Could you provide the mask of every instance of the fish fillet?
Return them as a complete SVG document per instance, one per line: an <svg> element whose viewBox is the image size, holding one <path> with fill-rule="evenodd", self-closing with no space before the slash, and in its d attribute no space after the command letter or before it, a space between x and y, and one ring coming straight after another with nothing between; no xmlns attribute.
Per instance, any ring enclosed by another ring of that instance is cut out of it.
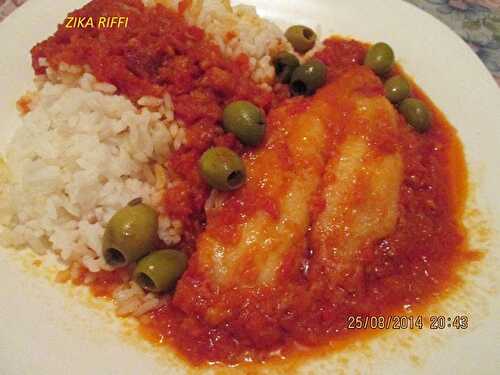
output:
<svg viewBox="0 0 500 375"><path fill-rule="evenodd" d="M246 297L251 295L256 298L267 288L292 284L293 275L298 274L306 251L310 246L316 250L316 268L334 278L338 269L337 264L351 264L358 249L392 230L397 214L398 190L401 178L401 159L393 143L393 131L397 123L397 116L392 106L384 97L380 80L368 69L358 66L308 99L295 99L273 110L268 117L268 126L265 143L258 149L243 156L249 178L244 187L233 193L214 193L207 207L207 228L198 238L196 251L176 289L174 303L187 313L193 313L214 325L223 322L250 303ZM314 203L319 198L324 201L324 209L314 213Z"/></svg>

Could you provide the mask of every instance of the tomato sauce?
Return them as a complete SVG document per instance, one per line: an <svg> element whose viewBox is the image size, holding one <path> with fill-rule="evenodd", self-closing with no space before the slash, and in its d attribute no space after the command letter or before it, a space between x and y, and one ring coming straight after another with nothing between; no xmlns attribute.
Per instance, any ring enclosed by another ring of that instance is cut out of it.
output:
<svg viewBox="0 0 500 375"><path fill-rule="evenodd" d="M222 297L231 306L246 306L240 311L230 311L234 318L221 324L206 325L194 315L187 315L170 302L141 318L144 333L152 339L170 344L192 364L202 364L210 362L235 363L267 360L274 355L294 355L297 344L314 347L357 334L346 327L347 317L357 315L371 316L391 314L420 308L457 284L456 271L460 264L479 258L478 254L466 250L466 235L461 223L467 189L465 165L461 145L453 129L442 114L414 83L412 95L425 101L433 114L432 128L426 134L419 134L406 125L404 118L400 117L402 131L399 135L404 163L404 180L400 191L399 220L395 232L364 251L360 260L361 270L348 290L327 290L321 279L307 280L307 274L313 254L310 250L304 255L299 268L293 261L281 270L282 283L265 291L229 292ZM203 207L210 191L198 175L197 162L202 152L213 145L224 145L241 153L245 148L232 136L223 133L220 124L224 104L237 99L248 99L268 111L284 97L282 85L270 93L251 81L247 57L243 55L234 60L224 58L219 50L204 34L203 30L187 25L181 15L159 6L146 9L139 0L95 0L70 16L98 16L105 14L129 17L129 27L125 29L67 29L61 24L55 35L32 49L33 67L41 75L46 69L39 65L39 57L45 57L53 68L62 62L77 65L88 65L98 80L115 84L120 92L135 101L145 94L160 97L167 92L172 96L176 116L186 124L188 144L171 156L168 167L178 182L165 193L165 206L170 216L184 221L184 250L193 253L197 233L203 228L204 216ZM315 55L328 66L328 81L333 82L351 66L363 63L367 45L351 40L332 38L324 42L326 47ZM96 295L109 295L127 276L127 270L99 273L92 287ZM191 311L205 311L210 301L193 298L182 303L192 305ZM272 204L256 194L255 205L265 205L270 213L277 209ZM221 228L229 228L240 218L236 215L222 219ZM186 274L200 291L208 287L194 274ZM287 313L277 312L276 301L289 301ZM313 212L321 211L323 202L314 202ZM231 229L219 233L231 242ZM379 89L367 87L367 93L380 94ZM403 73L397 66L391 74ZM298 103L297 112L306 109ZM305 288L306 283L312 283L312 289Z"/></svg>
<svg viewBox="0 0 500 375"><path fill-rule="evenodd" d="M347 328L348 316L384 316L418 310L458 284L457 269L461 264L479 259L480 254L467 250L466 236L461 223L467 189L465 164L461 145L453 129L442 114L414 83L412 95L427 103L433 118L431 130L424 134L416 133L400 115L401 131L398 137L404 162L404 180L401 187L399 209L400 215L396 229L393 233L363 252L359 260L360 271L343 290L329 290L322 278L308 279L307 274L313 256L312 252L305 254L301 267L292 261L281 270L279 285L262 291L230 291L221 297L223 306L246 306L240 311L227 312L232 317L221 324L214 322L209 326L194 317L183 314L174 306L176 302L194 312L203 312L213 304L210 300L192 300L182 292L183 298L150 313L145 329L159 339L169 341L192 363L218 362L237 363L248 360L265 361L277 353L281 356L293 356L297 344L314 347L360 336ZM353 65L362 63L368 46L351 40L333 38L325 42L326 48L315 55L329 67L328 81L332 82ZM238 212L247 212L248 208L235 207L234 214L229 215L220 226L229 228L242 219ZM207 287L195 272L184 276L192 279L188 284L196 284L200 291ZM276 305L283 300L288 301L287 312L283 314ZM379 87L369 88L363 94L380 94ZM389 75L404 74L400 67L395 67ZM321 210L322 202L313 202L316 206L312 211ZM198 291L197 296L211 295ZM385 147L382 137L379 147ZM298 104L298 112L305 109Z"/></svg>

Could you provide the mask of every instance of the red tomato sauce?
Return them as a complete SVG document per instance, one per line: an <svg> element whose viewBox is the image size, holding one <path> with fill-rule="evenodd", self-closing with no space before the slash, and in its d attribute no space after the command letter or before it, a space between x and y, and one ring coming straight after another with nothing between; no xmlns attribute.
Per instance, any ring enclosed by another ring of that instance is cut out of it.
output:
<svg viewBox="0 0 500 375"><path fill-rule="evenodd" d="M184 299L165 306L149 314L144 330L157 340L171 342L176 349L191 362L199 364L209 362L240 363L245 360L264 361L274 354L293 356L297 344L317 348L330 343L359 337L362 333L347 329L348 316L382 316L419 310L460 283L455 271L463 264L481 258L480 254L467 250L466 236L461 223L467 188L467 177L462 147L454 130L443 115L416 85L412 84L412 95L426 102L433 118L431 130L424 134L416 133L400 115L403 131L397 136L403 146L404 178L400 195L400 216L395 232L364 251L358 262L364 266L347 291L339 292L328 290L321 279L307 280L313 286L309 292L304 286L312 253L306 255L300 268L292 261L281 270L280 285L264 291L228 292L223 295L223 306L246 306L223 324L206 326L193 316L186 316L175 307L176 302L191 311L205 311L213 303L208 300L191 300L182 293ZM362 64L368 46L355 41L333 38L325 42L326 48L315 55L327 64L329 70L328 81L332 82L353 64ZM234 212L220 225L229 227L241 219L240 212L247 212L248 207L237 208L237 202L228 201L236 206ZM288 314L281 314L276 307L277 301L282 301L289 297ZM206 287L199 276L193 273L184 276L191 278L200 290ZM405 74L397 65L389 75ZM367 89L367 94L374 90L374 94L380 95L380 86ZM312 202L320 206L312 211L321 210L321 202ZM197 296L211 294L198 291ZM385 146L382 138L379 147ZM298 111L305 109L298 104Z"/></svg>
<svg viewBox="0 0 500 375"><path fill-rule="evenodd" d="M325 292L321 279L312 280L314 287L310 292L304 287L312 253L307 253L299 267L292 261L280 271L280 285L266 291L230 292L221 297L232 306L249 306L224 324L210 326L182 312L170 302L140 318L147 337L169 344L193 365L211 362L238 363L248 360L264 361L276 354L293 356L297 344L314 347L347 337L356 337L356 332L347 329L346 317L356 315L385 315L420 308L457 284L456 271L461 264L478 258L478 254L466 250L466 237L461 221L467 189L463 151L455 132L441 113L414 83L412 95L425 101L433 114L432 130L420 135L405 125L400 136L405 169L400 200L400 218L394 233L365 251L360 262L364 267L350 288L354 293ZM39 58L46 58L53 69L60 64L88 65L98 80L114 84L120 93L134 100L146 95L161 97L167 92L172 96L176 117L183 121L187 129L187 145L172 155L167 166L178 182L165 193L165 207L172 217L182 220L184 227L183 249L191 255L197 234L202 229L204 220L203 207L210 191L199 175L197 165L200 155L212 145L224 145L240 153L246 150L233 136L225 134L220 125L223 106L236 99L248 99L268 111L285 97L282 86L271 92L262 89L251 80L247 57L243 54L234 60L224 58L217 46L205 37L203 30L187 25L181 15L160 6L145 9L140 0L96 0L69 15L76 17L96 17L106 14L129 17L128 28L100 29L68 29L60 24L55 35L34 47L32 51L34 72L43 74L46 68L39 65ZM328 66L328 81L333 82L350 66L363 63L367 45L351 40L332 38L324 42L326 47L315 55ZM127 278L128 270L98 273L92 285L93 292L98 296L108 296ZM230 228L238 219L238 202L234 200L235 214L225 218L219 226ZM205 311L210 301L192 298L190 311ZM276 302L289 296L289 314L276 313ZM277 208L257 194L253 202L272 213ZM200 290L208 287L194 274L187 274ZM224 230L220 235L231 241L231 230ZM380 94L379 88L366 87L367 93ZM321 211L323 202L317 201L312 213ZM299 102L296 111L306 110ZM402 72L397 66L391 74Z"/></svg>

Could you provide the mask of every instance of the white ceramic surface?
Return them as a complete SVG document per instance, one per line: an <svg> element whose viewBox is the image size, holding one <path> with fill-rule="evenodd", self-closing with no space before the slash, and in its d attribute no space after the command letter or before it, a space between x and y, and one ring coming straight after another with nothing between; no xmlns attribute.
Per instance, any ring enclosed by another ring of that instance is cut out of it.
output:
<svg viewBox="0 0 500 375"><path fill-rule="evenodd" d="M245 2L257 5L259 13L284 25L297 22L320 27L322 37L335 33L369 41L385 40L393 46L401 63L442 110L458 130L464 145L474 191L468 207L479 209L491 230L489 241L473 243L488 254L477 267L474 274L466 276L465 289L447 302L433 307L434 312L451 316L458 314L470 314L470 328L465 331L432 332L428 330L417 335L410 332L392 332L382 337L306 364L304 370L313 369L315 373L353 372L379 374L496 374L500 372L499 352L500 338L498 286L500 201L498 194L500 179L500 91L487 70L467 45L445 26L420 10L399 0L294 0L254 0ZM183 373L185 369L166 348L157 349L137 338L132 322L112 318L110 302L91 302L84 290L53 284L47 270L32 267L29 255L0 250L0 374L154 374ZM0 25L2 55L0 62L0 151L4 148L16 126L20 124L14 102L31 86L32 73L29 51L34 44L51 34L69 11L83 4L83 0L30 0ZM476 215L468 223L473 226Z"/></svg>

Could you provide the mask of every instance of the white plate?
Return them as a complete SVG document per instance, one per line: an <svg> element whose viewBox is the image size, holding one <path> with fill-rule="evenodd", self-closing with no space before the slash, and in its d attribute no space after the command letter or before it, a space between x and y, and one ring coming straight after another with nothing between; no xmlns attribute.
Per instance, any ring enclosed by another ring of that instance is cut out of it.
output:
<svg viewBox="0 0 500 375"><path fill-rule="evenodd" d="M467 314L470 320L470 329L463 331L423 331L417 334L407 331L394 332L306 364L315 373L332 373L342 369L347 373L400 374L434 373L439 374L494 374L500 371L498 347L500 334L498 318L500 314L497 286L500 282L498 272L500 201L497 194L500 183L500 91L484 66L467 45L445 26L423 12L400 0L311 0L307 1L273 0L247 1L258 6L259 13L282 24L301 23L320 27L323 37L336 33L370 41L385 40L393 46L401 63L443 111L458 130L464 144L473 187L469 208L479 208L483 215L469 216L468 225L475 226L478 218L485 218L492 231L488 242L478 236L474 245L488 253L473 274L467 274L465 288L443 304L434 306L431 311L449 316ZM181 372L185 369L166 348L157 349L137 338L132 322L119 321L112 317L110 304L102 301L81 302L88 298L85 291L53 284L44 272L31 266L26 255L19 256L9 251L0 251L0 374L158 374ZM2 56L0 63L0 150L5 145L19 121L14 103L31 85L32 74L29 51L33 45L51 34L69 11L81 5L83 0L30 0L0 25Z"/></svg>

